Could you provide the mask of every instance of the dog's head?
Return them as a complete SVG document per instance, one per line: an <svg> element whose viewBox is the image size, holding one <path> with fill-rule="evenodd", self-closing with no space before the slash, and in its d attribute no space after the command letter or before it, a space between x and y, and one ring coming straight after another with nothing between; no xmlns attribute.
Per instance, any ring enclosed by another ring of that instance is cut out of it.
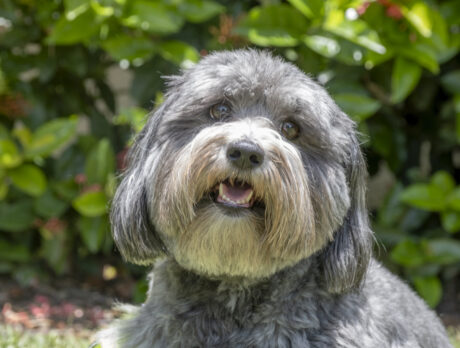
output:
<svg viewBox="0 0 460 348"><path fill-rule="evenodd" d="M365 202L365 166L355 133L355 125L335 104L325 90L292 65L265 52L245 50L212 54L179 76L170 79L164 103L150 118L131 149L128 168L115 196L111 215L114 239L124 258L137 263L150 263L161 254L168 254L186 269L212 277L232 277L263 278L313 255L317 257L329 291L339 292L359 284L369 259L371 246Z"/></svg>

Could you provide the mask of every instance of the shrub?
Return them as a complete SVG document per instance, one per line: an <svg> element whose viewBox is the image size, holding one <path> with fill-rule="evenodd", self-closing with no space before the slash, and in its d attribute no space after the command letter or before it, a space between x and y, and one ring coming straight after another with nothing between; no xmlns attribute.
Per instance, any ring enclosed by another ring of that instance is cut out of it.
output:
<svg viewBox="0 0 460 348"><path fill-rule="evenodd" d="M313 75L326 86L341 108L358 122L372 178L384 178L387 184L370 191L373 224L379 241L389 249L389 265L403 273L430 305L435 306L442 296L442 282L457 276L460 269L460 189L458 185L460 161L458 146L460 139L460 7L458 1L412 0L355 0L223 1L201 0L72 0L40 2L36 0L4 0L0 13L0 178L0 272L11 274L24 282L51 273L92 272L113 253L114 247L108 231L107 207L117 183L116 171L123 167L123 157L132 133L141 127L145 113L161 100L162 83L160 77L187 67L209 51L254 45L269 48ZM130 71L133 77L129 93L139 107L121 110L116 102L116 96L107 80L108 71L117 65Z"/></svg>

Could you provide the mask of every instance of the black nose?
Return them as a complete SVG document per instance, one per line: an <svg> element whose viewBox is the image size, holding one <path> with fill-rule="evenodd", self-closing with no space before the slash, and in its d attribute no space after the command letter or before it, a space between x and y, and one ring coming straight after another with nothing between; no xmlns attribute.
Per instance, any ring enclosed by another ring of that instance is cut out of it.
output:
<svg viewBox="0 0 460 348"><path fill-rule="evenodd" d="M262 149L257 145L249 141L238 141L229 145L227 151L227 157L230 162L231 163L238 168L243 169L253 169L259 166L263 163L264 157L264 153Z"/></svg>

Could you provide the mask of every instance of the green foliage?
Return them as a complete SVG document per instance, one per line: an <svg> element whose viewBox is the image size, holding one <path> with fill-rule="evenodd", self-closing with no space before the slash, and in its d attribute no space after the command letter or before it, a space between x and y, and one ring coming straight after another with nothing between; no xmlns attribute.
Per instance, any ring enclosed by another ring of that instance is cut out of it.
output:
<svg viewBox="0 0 460 348"><path fill-rule="evenodd" d="M267 47L317 77L327 88L341 108L358 122L371 176L384 173L390 180L390 189L372 206L373 226L379 240L390 251L386 262L406 277L431 306L435 306L442 296L442 284L460 273L460 167L458 156L460 137L460 18L457 0L414 0L406 1L326 0L253 1L201 0L58 0L43 2L36 0L4 0L0 9L0 232L0 272L6 272L25 282L45 272L87 272L101 265L101 258L108 258L114 249L109 234L107 209L117 183L117 171L123 168L125 154L133 132L139 132L153 103L161 103L163 86L160 76L177 73L178 69L189 67L208 51L250 46ZM107 77L116 66L129 70L128 92L136 108L122 106ZM140 289L135 297L141 300Z"/></svg>
<svg viewBox="0 0 460 348"><path fill-rule="evenodd" d="M403 101L414 89L418 83L420 79L422 72L422 68L417 64L411 62L402 57L396 58L392 73L391 90L392 88L391 99L391 103L397 103Z"/></svg>
<svg viewBox="0 0 460 348"><path fill-rule="evenodd" d="M251 9L245 19L242 20L237 28L236 32L240 34L247 35L250 41L261 46L273 46L288 47L297 45L299 38L307 28L307 21L303 15L290 6L283 4L278 4L260 7L255 7Z"/></svg>

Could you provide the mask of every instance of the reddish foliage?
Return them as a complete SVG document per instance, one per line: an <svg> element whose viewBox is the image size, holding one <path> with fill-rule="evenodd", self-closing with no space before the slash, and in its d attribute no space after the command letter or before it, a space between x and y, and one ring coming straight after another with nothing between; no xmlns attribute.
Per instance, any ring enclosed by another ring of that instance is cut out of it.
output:
<svg viewBox="0 0 460 348"><path fill-rule="evenodd" d="M93 184L88 186L87 186L83 188L82 193L94 192L98 192L102 190L102 188L100 184Z"/></svg>
<svg viewBox="0 0 460 348"><path fill-rule="evenodd" d="M58 218L52 217L54 218L51 218L42 225L42 227L54 234L58 234L63 232L67 227L67 222Z"/></svg>
<svg viewBox="0 0 460 348"><path fill-rule="evenodd" d="M399 6L395 4L392 4L388 6L386 10L386 15L391 18L398 20L400 20L403 16L403 15Z"/></svg>
<svg viewBox="0 0 460 348"><path fill-rule="evenodd" d="M117 169L121 171L122 171L126 168L127 164L127 154L129 150L129 147L126 147L116 155Z"/></svg>
<svg viewBox="0 0 460 348"><path fill-rule="evenodd" d="M228 15L222 14L219 18L219 27L213 26L210 28L210 32L220 44L230 44L234 47L241 47L247 44L246 40L239 36L234 34L233 31L234 27L236 27L238 20Z"/></svg>
<svg viewBox="0 0 460 348"><path fill-rule="evenodd" d="M366 10L367 10L371 3L368 1L365 2L356 9L357 12L360 16L365 14Z"/></svg>
<svg viewBox="0 0 460 348"><path fill-rule="evenodd" d="M25 117L27 113L28 106L26 101L22 95L18 93L13 95L4 95L0 96L0 114L4 115L8 118L12 119Z"/></svg>
<svg viewBox="0 0 460 348"><path fill-rule="evenodd" d="M78 184L82 184L86 183L87 179L86 175L84 173L80 173L78 174L74 177L74 181Z"/></svg>

